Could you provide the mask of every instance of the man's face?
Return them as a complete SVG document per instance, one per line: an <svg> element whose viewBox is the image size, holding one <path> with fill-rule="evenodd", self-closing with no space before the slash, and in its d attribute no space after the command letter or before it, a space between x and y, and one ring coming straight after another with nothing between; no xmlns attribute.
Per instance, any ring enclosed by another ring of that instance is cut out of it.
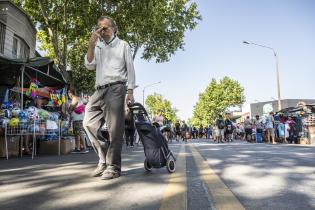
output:
<svg viewBox="0 0 315 210"><path fill-rule="evenodd" d="M111 38L114 32L114 28L111 25L109 20L107 19L105 19L98 22L98 28L103 28L100 33L101 37L107 41Z"/></svg>

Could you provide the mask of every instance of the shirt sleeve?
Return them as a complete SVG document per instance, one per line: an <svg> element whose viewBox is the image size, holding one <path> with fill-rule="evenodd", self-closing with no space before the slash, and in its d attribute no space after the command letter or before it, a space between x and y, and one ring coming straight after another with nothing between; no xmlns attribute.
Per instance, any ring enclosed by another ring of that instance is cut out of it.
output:
<svg viewBox="0 0 315 210"><path fill-rule="evenodd" d="M90 63L87 59L87 53L85 56L84 61L85 67L89 70L95 70L96 68L96 61L95 56L96 58L96 51L94 54L94 57L92 61Z"/></svg>
<svg viewBox="0 0 315 210"><path fill-rule="evenodd" d="M134 89L135 87L135 73L133 60L130 47L128 43L126 43L125 50L125 54L124 52L125 58L127 73L128 89Z"/></svg>

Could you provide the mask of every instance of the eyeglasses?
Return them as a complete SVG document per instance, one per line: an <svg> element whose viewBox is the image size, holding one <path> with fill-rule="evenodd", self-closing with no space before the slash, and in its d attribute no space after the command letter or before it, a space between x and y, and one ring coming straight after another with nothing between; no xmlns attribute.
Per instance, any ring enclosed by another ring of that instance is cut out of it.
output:
<svg viewBox="0 0 315 210"><path fill-rule="evenodd" d="M100 32L102 33L107 31L112 27L102 27L102 29ZM101 27L97 27L96 30L99 30Z"/></svg>

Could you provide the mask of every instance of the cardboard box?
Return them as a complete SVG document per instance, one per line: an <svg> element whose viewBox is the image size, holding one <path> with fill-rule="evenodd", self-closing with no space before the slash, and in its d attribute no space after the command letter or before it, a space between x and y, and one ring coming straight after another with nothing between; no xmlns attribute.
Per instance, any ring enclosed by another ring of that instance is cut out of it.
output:
<svg viewBox="0 0 315 210"><path fill-rule="evenodd" d="M309 126L308 129L310 134L315 134L315 126Z"/></svg>
<svg viewBox="0 0 315 210"><path fill-rule="evenodd" d="M20 136L9 136L7 137L8 143L8 155L9 157L12 156L18 157L19 153L19 150ZM0 136L0 157L6 157L6 151L5 138L4 136Z"/></svg>
<svg viewBox="0 0 315 210"><path fill-rule="evenodd" d="M40 141L39 154L48 155L58 155L58 151L59 141L57 140L53 140L55 141ZM69 154L73 149L74 139L61 139L60 144L60 153L63 154Z"/></svg>
<svg viewBox="0 0 315 210"><path fill-rule="evenodd" d="M299 141L300 144L310 144L308 138L300 138Z"/></svg>

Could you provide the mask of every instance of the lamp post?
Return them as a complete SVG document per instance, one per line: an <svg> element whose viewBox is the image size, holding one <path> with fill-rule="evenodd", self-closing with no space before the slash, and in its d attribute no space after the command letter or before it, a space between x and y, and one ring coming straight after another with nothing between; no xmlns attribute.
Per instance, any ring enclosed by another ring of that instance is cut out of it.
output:
<svg viewBox="0 0 315 210"><path fill-rule="evenodd" d="M161 83L161 81L147 85L143 88L143 107L144 105L144 101L145 89L147 88Z"/></svg>
<svg viewBox="0 0 315 210"><path fill-rule="evenodd" d="M269 49L273 51L275 57L276 67L276 74L277 88L278 104L278 111L281 110L282 106L281 105L280 86L279 70L278 63L278 55L276 51L272 48L268 46L263 45L254 43L252 42L243 41L244 44L250 45L254 45L265 48Z"/></svg>

